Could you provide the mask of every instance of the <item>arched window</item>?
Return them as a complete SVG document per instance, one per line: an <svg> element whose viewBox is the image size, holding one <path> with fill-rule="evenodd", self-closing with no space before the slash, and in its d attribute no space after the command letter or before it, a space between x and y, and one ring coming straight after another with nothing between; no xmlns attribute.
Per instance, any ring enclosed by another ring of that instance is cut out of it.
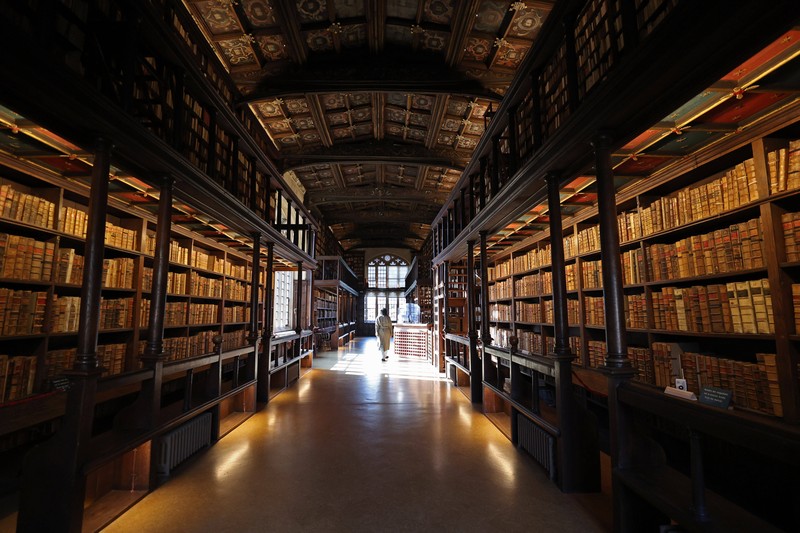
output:
<svg viewBox="0 0 800 533"><path fill-rule="evenodd" d="M406 260L391 254L383 254L371 260L367 266L367 282L368 286L365 296L365 322L373 322L381 309L385 307L389 309L390 316L395 323L405 301L404 295L405 281L409 266Z"/></svg>

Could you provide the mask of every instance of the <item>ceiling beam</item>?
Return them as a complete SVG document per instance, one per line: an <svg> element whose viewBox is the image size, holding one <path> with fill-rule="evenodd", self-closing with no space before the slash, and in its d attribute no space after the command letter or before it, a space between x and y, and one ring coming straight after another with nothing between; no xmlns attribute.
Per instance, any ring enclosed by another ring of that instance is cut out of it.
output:
<svg viewBox="0 0 800 533"><path fill-rule="evenodd" d="M436 214L436 210L432 209L423 210L419 210L412 212L405 210L400 211L388 209L381 214L375 209L368 210L358 210L348 211L338 210L334 213L324 216L325 223L332 224L384 222L413 224L417 224L428 227Z"/></svg>
<svg viewBox="0 0 800 533"><path fill-rule="evenodd" d="M387 163L411 165L421 165L440 166L462 171L465 165L464 157L455 150L447 149L439 149L433 150L417 145L401 143L389 140L378 141L370 140L365 142L341 144L326 148L308 149L301 151L285 150L281 152L282 158L281 170L284 172L306 166L323 163Z"/></svg>
<svg viewBox="0 0 800 533"><path fill-rule="evenodd" d="M301 70L292 71L276 76L269 69L232 76L237 86L253 88L236 103L243 105L285 96L301 94L348 92L370 92L374 91L389 92L460 95L483 98L499 102L502 96L487 89L482 82L468 77L439 60L431 60L424 54L414 54L412 58L394 54L383 54L375 57L354 53L349 55L344 54L341 59L331 59L307 65Z"/></svg>
<svg viewBox="0 0 800 533"><path fill-rule="evenodd" d="M371 187L361 187L359 188L352 188L342 191L311 191L306 194L306 202L313 205L319 205L350 202L376 202L380 201L393 202L411 202L420 207L433 206L438 210L447 196L446 192L436 195L410 190L405 191L399 190L395 192L390 189L391 194L387 195L385 190L380 193Z"/></svg>

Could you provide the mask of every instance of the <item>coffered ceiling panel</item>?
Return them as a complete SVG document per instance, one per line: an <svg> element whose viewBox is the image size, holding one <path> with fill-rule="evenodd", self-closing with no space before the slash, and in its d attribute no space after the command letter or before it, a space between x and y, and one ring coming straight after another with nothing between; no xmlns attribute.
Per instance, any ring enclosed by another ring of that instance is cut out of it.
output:
<svg viewBox="0 0 800 533"><path fill-rule="evenodd" d="M485 130L484 114L492 106L496 108L552 8L553 1L456 0L182 0L240 91L234 106L250 106L274 145L269 155L283 172L293 172L306 190L305 201L318 216L333 227L336 236L346 249L386 245L419 248L430 230L430 223L465 168ZM383 238L374 232L375 222L381 222Z"/></svg>

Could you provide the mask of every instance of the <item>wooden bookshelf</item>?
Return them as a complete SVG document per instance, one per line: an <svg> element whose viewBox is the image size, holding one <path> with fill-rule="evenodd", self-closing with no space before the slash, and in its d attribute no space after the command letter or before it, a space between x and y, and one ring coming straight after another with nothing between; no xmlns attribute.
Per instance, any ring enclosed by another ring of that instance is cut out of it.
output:
<svg viewBox="0 0 800 533"><path fill-rule="evenodd" d="M349 266L341 256L318 256L319 268L314 272L313 288L316 319L315 326L320 333L327 334L329 347L335 349L346 344L354 338L356 325L356 304L359 293L357 288L362 284Z"/></svg>

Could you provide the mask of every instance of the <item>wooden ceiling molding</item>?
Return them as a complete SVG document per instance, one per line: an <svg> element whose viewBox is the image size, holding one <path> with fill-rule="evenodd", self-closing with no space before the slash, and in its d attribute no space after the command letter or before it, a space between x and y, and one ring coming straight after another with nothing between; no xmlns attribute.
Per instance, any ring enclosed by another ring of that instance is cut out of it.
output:
<svg viewBox="0 0 800 533"><path fill-rule="evenodd" d="M435 214L432 204L441 207L469 161L484 132L484 114L491 104L496 109L526 54L533 45L555 1L455 0L354 0L348 1L292 0L182 0L240 92L230 105L250 107L274 144L275 165L283 172L294 171L307 192L305 202L323 219L339 221L352 214L355 225L346 230L335 224L333 232L346 249L392 245L420 249ZM396 202L412 202L407 213L395 213L399 223L383 238L370 232L381 216L364 216L365 205L376 213L385 211L388 198Z"/></svg>

